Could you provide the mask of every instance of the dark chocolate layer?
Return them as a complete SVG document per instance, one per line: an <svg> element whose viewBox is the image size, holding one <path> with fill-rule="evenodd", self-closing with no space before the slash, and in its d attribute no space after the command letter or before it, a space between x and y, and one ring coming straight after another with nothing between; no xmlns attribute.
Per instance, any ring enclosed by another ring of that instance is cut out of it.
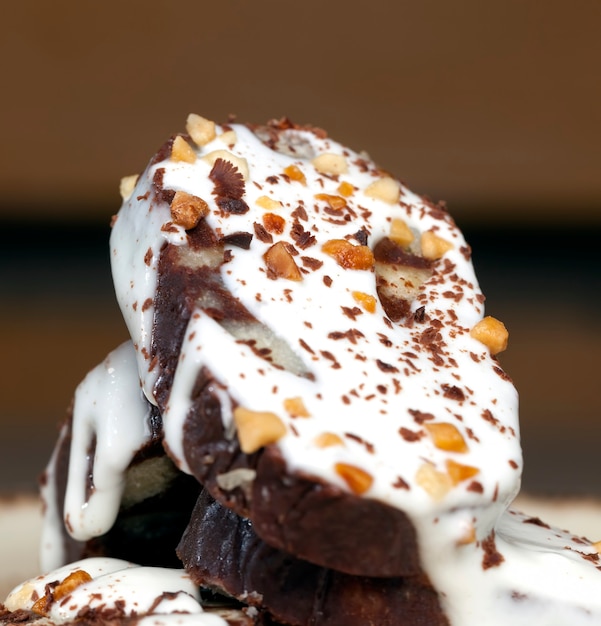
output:
<svg viewBox="0 0 601 626"><path fill-rule="evenodd" d="M189 525L178 547L178 554L195 582L232 595L245 602L266 612L279 622L296 626L364 626L368 625L393 626L404 624L427 626L446 626L448 622L441 610L437 595L423 573L411 577L377 578L351 576L311 564L270 546L258 537L251 522L216 502L204 491L199 498Z"/></svg>

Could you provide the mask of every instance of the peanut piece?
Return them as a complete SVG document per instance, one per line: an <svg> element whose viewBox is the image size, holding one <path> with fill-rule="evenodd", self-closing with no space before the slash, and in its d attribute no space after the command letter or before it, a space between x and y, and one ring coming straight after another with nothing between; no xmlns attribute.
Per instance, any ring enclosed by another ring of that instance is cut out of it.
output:
<svg viewBox="0 0 601 626"><path fill-rule="evenodd" d="M289 179L294 181L299 182L304 185L306 185L306 178L303 172L295 165L291 165L284 168L284 173Z"/></svg>
<svg viewBox="0 0 601 626"><path fill-rule="evenodd" d="M196 153L186 140L181 136L178 135L173 142L170 160L177 162L195 163L196 159Z"/></svg>
<svg viewBox="0 0 601 626"><path fill-rule="evenodd" d="M425 463L421 465L416 474L416 483L423 488L434 500L438 501L442 500L452 487L452 482L449 476L445 473L437 471L431 463Z"/></svg>
<svg viewBox="0 0 601 626"><path fill-rule="evenodd" d="M292 256L286 247L284 243L280 241L271 246L263 256L270 274L276 278L284 278L289 280L298 281L302 281L302 275Z"/></svg>
<svg viewBox="0 0 601 626"><path fill-rule="evenodd" d="M284 408L290 416L294 418L299 417L310 417L310 414L306 408L303 401L301 397L286 398L283 403L284 404Z"/></svg>
<svg viewBox="0 0 601 626"><path fill-rule="evenodd" d="M356 466L344 463L335 463L335 470L342 478L353 493L357 495L361 495L369 490L373 482L373 478L371 474Z"/></svg>
<svg viewBox="0 0 601 626"><path fill-rule="evenodd" d="M338 175L347 172L347 162L344 156L331 153L323 153L312 159L312 163L317 171L323 174Z"/></svg>
<svg viewBox="0 0 601 626"><path fill-rule="evenodd" d="M414 241L414 234L406 223L406 222L400 219L393 219L391 223L390 234L389 236L394 242L403 247L409 246Z"/></svg>
<svg viewBox="0 0 601 626"><path fill-rule="evenodd" d="M447 472L454 486L455 485L476 475L479 473L479 469L474 467L460 464L450 459L446 461Z"/></svg>
<svg viewBox="0 0 601 626"><path fill-rule="evenodd" d="M214 150L201 158L212 166L213 166L217 159L222 159L228 161L237 168L242 175L245 182L249 177L249 171L248 164L245 158L239 157L226 150Z"/></svg>
<svg viewBox="0 0 601 626"><path fill-rule="evenodd" d="M401 192L400 187L397 181L390 177L386 176L378 179L371 183L364 191L365 195L374 199L381 200L389 204L395 204L399 201Z"/></svg>
<svg viewBox="0 0 601 626"><path fill-rule="evenodd" d="M207 144L214 139L216 135L215 124L214 122L192 113L188 116L186 124L186 130L196 144L201 147Z"/></svg>
<svg viewBox="0 0 601 626"><path fill-rule="evenodd" d="M486 316L471 329L470 334L473 338L479 341L489 348L491 354L494 355L506 350L508 343L508 331L502 322L491 316Z"/></svg>
<svg viewBox="0 0 601 626"><path fill-rule="evenodd" d="M234 421L236 425L238 438L242 452L246 454L251 454L263 447L276 442L286 434L286 427L279 417L275 413L253 411L239 406L234 409Z"/></svg>
<svg viewBox="0 0 601 626"><path fill-rule="evenodd" d="M356 302L358 302L367 312L371 313L375 313L376 309L377 301L375 297L365 293L356 291L352 291L352 295Z"/></svg>
<svg viewBox="0 0 601 626"><path fill-rule="evenodd" d="M421 248L423 256L427 259L432 260L439 260L448 251L454 248L452 243L437 235L432 231L425 231L421 237Z"/></svg>
<svg viewBox="0 0 601 626"><path fill-rule="evenodd" d="M442 422L436 422L434 423L425 423L424 427L430 436L435 446L440 449L448 451L463 453L468 452L468 447L462 435L454 424Z"/></svg>
<svg viewBox="0 0 601 626"><path fill-rule="evenodd" d="M200 198L182 191L177 191L174 196L170 206L172 220L176 224L182 226L185 230L189 230L198 225L199 221L209 213L209 208L206 202Z"/></svg>
<svg viewBox="0 0 601 626"><path fill-rule="evenodd" d="M342 239L333 239L324 243L322 247L322 251L335 259L338 264L345 269L364 270L368 270L372 268L374 264L374 257L370 247L359 245L355 246L346 240Z"/></svg>
<svg viewBox="0 0 601 626"><path fill-rule="evenodd" d="M597 541L592 543L593 548L600 554L601 554L601 541Z"/></svg>
<svg viewBox="0 0 601 626"><path fill-rule="evenodd" d="M124 201L130 198L132 194L136 184L139 177L138 175L129 175L121 178L119 187L119 191L121 196Z"/></svg>
<svg viewBox="0 0 601 626"><path fill-rule="evenodd" d="M327 432L323 432L314 439L314 442L317 447L322 448L330 447L335 446L345 446L343 439L335 433Z"/></svg>

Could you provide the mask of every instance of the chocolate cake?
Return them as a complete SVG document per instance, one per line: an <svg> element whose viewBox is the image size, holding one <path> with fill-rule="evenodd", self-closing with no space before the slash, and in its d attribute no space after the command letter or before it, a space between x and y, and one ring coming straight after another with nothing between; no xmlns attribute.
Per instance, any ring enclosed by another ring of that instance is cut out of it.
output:
<svg viewBox="0 0 601 626"><path fill-rule="evenodd" d="M113 221L110 245L114 288L132 340L113 351L81 384L43 483L46 514L41 563L48 577L25 584L8 597L4 622L40 615L43 619L119 623L153 619L205 623L307 626L539 624L590 624L601 620L599 545L508 508L519 490L522 466L516 391L496 356L506 348L508 333L501 321L484 314L484 300L471 264L471 250L445 207L414 194L368 157L331 140L324 131L278 119L263 126L215 123L191 114L185 131L164 143L142 174L122 180L123 206ZM100 616L93 595L107 586L119 592L108 613ZM135 582L114 584L94 570L98 563ZM208 600L226 604L226 614L201 612ZM144 608L131 604L137 587L150 591ZM183 608L168 604L171 599L185 600ZM65 589L63 601L54 590Z"/></svg>

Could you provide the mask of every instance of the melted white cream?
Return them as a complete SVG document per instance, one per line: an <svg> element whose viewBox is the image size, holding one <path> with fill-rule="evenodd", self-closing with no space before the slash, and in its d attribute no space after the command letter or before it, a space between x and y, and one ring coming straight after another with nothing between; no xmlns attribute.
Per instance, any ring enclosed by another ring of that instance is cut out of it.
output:
<svg viewBox="0 0 601 626"><path fill-rule="evenodd" d="M272 366L198 308L187 329L164 419L165 439L179 468L189 472L183 449L183 425L191 405L191 392L201 367L207 366L216 378L215 389L222 401L224 427L232 429L232 400L250 410L275 412L287 427L287 434L276 443L291 469L308 472L346 489L347 485L335 469L337 463L355 465L374 477L370 489L363 495L402 509L410 516L417 531L422 563L452 624L459 626L522 624L589 624L599 619L601 610L593 592L601 582L593 546L563 533L526 522L506 509L520 487L521 465L516 391L484 346L471 337L468 330L483 317L482 299L463 237L450 218L403 187L400 201L391 205L363 193L380 174L374 164L333 141L300 130L290 133L312 154L331 153L345 157L348 170L336 177L320 174L309 160L272 151L244 126L234 125L237 142L231 147L218 138L197 152L199 157L193 164L166 160L148 168L120 212L111 237L111 257L116 290L135 348L138 372L134 372L129 348L122 373L97 374L84 386L90 390L84 408L104 401L106 390L118 385L121 406L134 401L139 378L150 402L156 377L149 357L158 256L165 242L186 247L186 232L170 223L170 208L153 194L152 180L158 168L164 169L164 187L201 197L209 206L208 224L220 235L254 231L266 210L258 206L263 195L281 203L268 211L283 217L287 226L272 240L294 243L292 212L301 204L309 217L300 224L315 237L315 245L297 250L296 263L303 268L303 255L319 261L307 263L300 282L268 278L263 255L271 244L254 237L249 250L230 247L230 260L220 269L224 283L257 319L288 344L313 376L312 380ZM454 246L434 266L433 276L422 285L411 310L424 306L429 322L391 325L378 301L374 314L361 309L352 292L377 297L373 271L344 269L320 249L327 240L348 238L362 228L368 233L370 246L389 234L392 219L403 219L416 234L431 230ZM76 407L77 444L66 514L82 538L106 528L120 501L120 476L134 452L144 418L140 409L124 422L112 422L119 434L130 428L139 433L121 448L117 465L94 464L94 481L106 486L101 497L110 515L97 516L97 502L87 501L81 489L91 432L102 429L100 414L113 414L119 402L89 419L87 411ZM241 215L224 214L216 205L210 164L201 157L215 150L226 150L248 162L249 176L243 196L251 211ZM424 465L445 476L448 460L475 468L478 474L453 486L440 499L431 496L417 477ZM436 447L414 416L416 411L434 415L433 421L453 423L468 444L467 452L449 452ZM348 208L334 215L315 194L337 194L340 182L352 183L355 192L347 199ZM300 396L311 417L294 419L284 411L284 400ZM314 442L322 432L337 434L345 444L322 449ZM421 339L430 327L440 334L436 356ZM288 179L282 172L292 163L303 172L307 185ZM97 455L105 455L109 439L98 437ZM503 557L486 561L495 535L494 549ZM450 388L460 389L463 399L444 392ZM415 442L402 435L403 429L416 435ZM117 374L128 382L117 385ZM568 591L557 594L557 584Z"/></svg>
<svg viewBox="0 0 601 626"><path fill-rule="evenodd" d="M142 394L135 355L131 342L126 342L108 355L104 362L90 372L76 390L73 408L72 436L68 480L65 501L65 523L72 537L84 541L103 534L111 528L117 516L122 493L125 486L125 472L135 453L149 438L151 433L148 420L149 406ZM86 477L91 474L93 483L88 486Z"/></svg>
<svg viewBox="0 0 601 626"><path fill-rule="evenodd" d="M143 567L119 559L103 558L92 558L78 561L26 582L14 589L5 601L6 607L12 611L19 609L32 610L36 601L47 593L47 585L61 582L71 574L78 571L86 572L91 578L63 597L52 602L46 617L54 623L59 624L75 620L82 611L116 611L124 617L145 616L145 624L173 626L182 623L192 623L205 626L226 626L227 622L218 616L204 613L201 603L198 588L183 570ZM185 614L186 620L180 620Z"/></svg>

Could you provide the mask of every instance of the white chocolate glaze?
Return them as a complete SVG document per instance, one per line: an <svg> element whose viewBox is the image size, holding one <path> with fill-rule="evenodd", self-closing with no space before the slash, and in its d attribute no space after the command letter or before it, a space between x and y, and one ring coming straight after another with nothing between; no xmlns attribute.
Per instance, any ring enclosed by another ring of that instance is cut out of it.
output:
<svg viewBox="0 0 601 626"><path fill-rule="evenodd" d="M132 617L143 616L145 624L173 626L182 623L191 623L191 618L181 622L182 615L194 616L193 624L212 626L226 626L227 622L218 616L203 612L198 588L183 570L143 567L119 559L103 558L92 558L78 561L21 584L11 592L5 602L6 607L13 611L19 609L32 610L36 601L47 593L46 585L63 582L70 574L80 571L87 573L92 579L82 583L62 598L52 601L46 616L52 623L59 624L76 620L83 611L96 612L116 612L111 616Z"/></svg>
<svg viewBox="0 0 601 626"><path fill-rule="evenodd" d="M416 528L422 565L437 591L451 624L459 626L522 624L590 624L601 620L599 557L591 543L534 523L506 508L519 490L522 463L518 431L517 393L488 348L472 337L469 330L483 318L482 298L463 236L448 215L397 183L401 197L392 201L372 197L370 190L384 176L371 160L311 131L294 130L282 132L284 151L273 151L245 126L236 124L217 129L217 138L196 151L193 163L166 159L149 165L120 211L111 235L111 258L117 296L132 337L139 372L133 374L130 359L124 370L123 403L133 401L140 379L145 395L152 402L157 373L151 357L152 323L160 249L167 243L186 249L188 242L184 229L172 222L169 205L156 194L152 180L160 169L163 188L200 197L210 209L205 221L220 237L242 232L254 234L248 250L226 245L229 260L220 267L224 285L255 316L259 326L273 331L261 340L287 345L281 363L273 364L257 355L236 327L218 323L198 307L188 324L164 418L165 441L181 471L190 472L183 452L183 425L191 405L190 394L202 366L214 374L226 430L234 430L233 406L278 415L287 431L276 443L290 469L313 474L344 489L352 488L336 470L340 463L358 468L372 479L364 495L404 510ZM418 288L410 310L426 314L393 324L379 301L374 270L344 268L321 249L327 241L345 239L357 246L353 235L363 229L370 247L390 235L392 220L405 221L418 240L423 233L432 233L451 245L432 265L432 275ZM227 213L217 205L210 173L217 154L248 166L243 198L250 210L240 214ZM268 273L264 254L278 240L295 247L294 259L303 280L278 279ZM94 480L107 485L105 506L114 513L121 499L118 476L134 453L135 438L123 448L109 482L102 481L110 470L94 466ZM83 464L80 447L70 481L80 482L65 509L70 521L79 515L84 537L95 530L81 511ZM452 424L467 446L464 450L444 450L425 428L430 423ZM257 229L267 212L283 218L285 227L265 242ZM340 195L341 182L353 187L343 209L333 210L319 194ZM301 398L309 417L292 417L283 407L290 398ZM78 446L89 440L86 411L76 406L73 427L87 429ZM469 478L450 480L449 462L474 470ZM335 434L344 444L322 448L316 442L323 433ZM139 428L144 416L136 412L116 429ZM335 155L336 174L323 173L322 155ZM357 292L376 301L371 313L356 298ZM290 165L302 172L304 183L283 174ZM91 396L103 397L102 382L89 384ZM299 243L298 226L314 239ZM96 449L101 456L106 444L99 437ZM109 514L98 527L106 528Z"/></svg>

